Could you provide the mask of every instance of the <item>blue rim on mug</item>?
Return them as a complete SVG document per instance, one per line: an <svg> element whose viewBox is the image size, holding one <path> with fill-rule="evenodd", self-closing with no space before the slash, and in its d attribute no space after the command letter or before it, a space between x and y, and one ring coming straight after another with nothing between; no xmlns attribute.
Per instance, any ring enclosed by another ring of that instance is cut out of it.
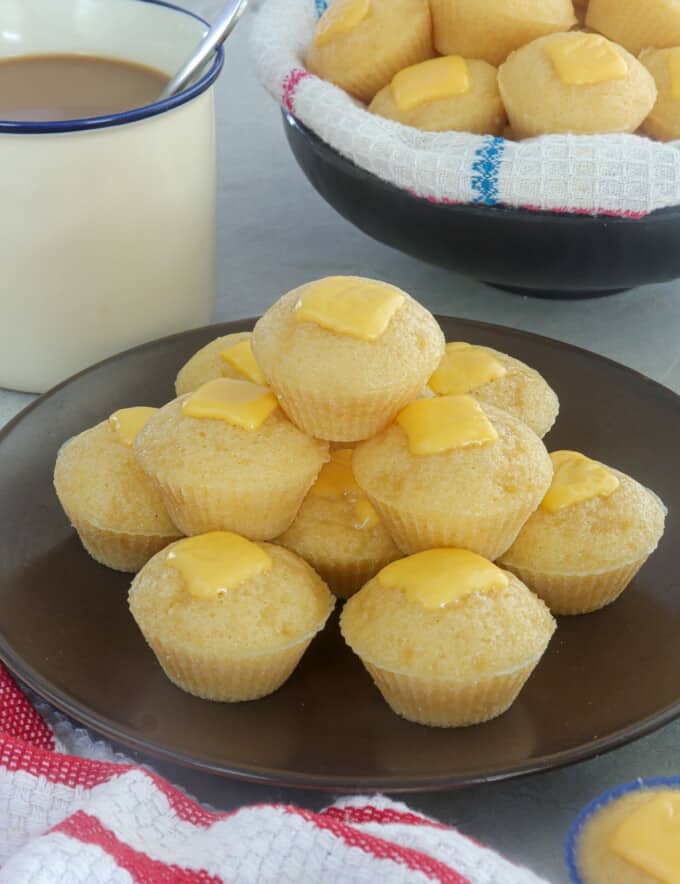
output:
<svg viewBox="0 0 680 884"><path fill-rule="evenodd" d="M92 130L117 126L146 119L158 115L188 102L205 91L215 82L224 65L224 50L222 45L216 52L209 70L196 82L172 97L138 108L113 114L69 120L42 122L0 120L0 134L38 134L61 133ZM134 0L134 2L143 2L170 9L197 20L209 28L209 23L197 14L165 0Z"/></svg>
<svg viewBox="0 0 680 884"><path fill-rule="evenodd" d="M634 781L626 783L604 792L588 803L579 813L572 824L567 835L565 845L565 858L570 880L573 884L584 884L583 879L579 875L576 862L576 850L581 831L592 815L612 802L631 792L668 786L680 788L680 776L675 777L662 777L640 778Z"/></svg>

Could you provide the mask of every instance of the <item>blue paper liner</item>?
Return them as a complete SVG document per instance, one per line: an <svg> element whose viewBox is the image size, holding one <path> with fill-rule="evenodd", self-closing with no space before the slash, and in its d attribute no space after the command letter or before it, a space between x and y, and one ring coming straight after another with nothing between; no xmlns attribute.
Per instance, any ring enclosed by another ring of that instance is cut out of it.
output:
<svg viewBox="0 0 680 884"><path fill-rule="evenodd" d="M626 783L604 792L587 804L579 813L572 824L566 837L565 850L565 859L571 884L584 884L583 879L579 875L576 862L576 851L581 831L592 815L613 801L618 799L631 792L662 787L671 787L680 788L680 776L675 777L663 777L639 778L632 782Z"/></svg>

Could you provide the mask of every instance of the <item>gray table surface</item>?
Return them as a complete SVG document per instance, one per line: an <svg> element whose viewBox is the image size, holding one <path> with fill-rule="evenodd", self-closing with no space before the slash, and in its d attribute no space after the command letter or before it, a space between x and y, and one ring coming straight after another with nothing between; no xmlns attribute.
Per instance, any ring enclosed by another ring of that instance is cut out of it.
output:
<svg viewBox="0 0 680 884"><path fill-rule="evenodd" d="M281 294L307 280L330 274L359 274L392 281L415 295L434 312L488 321L533 331L596 351L634 368L673 389L680 390L680 282L647 287L603 299L566 302L525 298L507 294L420 262L373 241L338 216L313 190L297 167L285 143L277 107L256 81L248 55L249 20L248 16L228 43L227 64L217 89L219 170L219 283L216 322L259 314ZM506 782L447 792L399 796L419 810L435 816L492 845L555 883L567 880L561 856L564 834L577 810L600 791L639 776L680 774L680 721L617 751L573 767ZM202 800L224 811L244 803L275 800L317 808L332 800L332 795L245 784L191 771L137 756ZM0 390L0 425L18 411L33 397ZM209 17L220 5L217 0L186 0L185 5Z"/></svg>

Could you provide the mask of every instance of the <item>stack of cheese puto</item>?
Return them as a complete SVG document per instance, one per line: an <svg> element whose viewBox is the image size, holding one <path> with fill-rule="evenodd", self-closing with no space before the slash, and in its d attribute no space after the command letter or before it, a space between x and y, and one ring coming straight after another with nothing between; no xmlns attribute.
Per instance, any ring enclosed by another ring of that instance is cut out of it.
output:
<svg viewBox="0 0 680 884"><path fill-rule="evenodd" d="M511 356L468 342L446 342L434 317L412 297L392 285L358 277L329 277L288 292L248 332L219 338L200 350L178 373L175 399L160 409L125 408L63 445L55 467L55 490L88 551L103 564L137 573L128 595L132 614L169 678L184 690L212 700L246 700L269 694L287 679L334 607L334 595L347 600L340 619L342 633L392 708L406 718L429 725L460 726L491 719L508 708L539 661L556 627L552 614L588 613L615 600L654 549L663 533L665 511L658 497L624 474L571 450L548 453L541 439L557 418L558 398L540 374Z"/></svg>
<svg viewBox="0 0 680 884"><path fill-rule="evenodd" d="M318 25L305 59L308 69L364 102L372 113L426 131L459 131L524 138L551 133L591 134L641 131L658 140L680 139L680 4L666 0L646 0L643 11L638 0L485 0L333 0Z"/></svg>

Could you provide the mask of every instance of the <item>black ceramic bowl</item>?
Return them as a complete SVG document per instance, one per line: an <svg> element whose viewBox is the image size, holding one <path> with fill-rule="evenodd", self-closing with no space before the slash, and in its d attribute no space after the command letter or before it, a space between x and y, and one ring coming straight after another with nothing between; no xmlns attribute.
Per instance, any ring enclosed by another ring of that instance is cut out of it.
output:
<svg viewBox="0 0 680 884"><path fill-rule="evenodd" d="M586 297L608 294L644 284L668 281L680 276L680 207L661 210L639 219L553 213L503 207L436 204L409 194L347 160L289 113L284 111L284 129L296 160L313 186L340 214L373 238L418 258L521 294L564 297Z"/></svg>

